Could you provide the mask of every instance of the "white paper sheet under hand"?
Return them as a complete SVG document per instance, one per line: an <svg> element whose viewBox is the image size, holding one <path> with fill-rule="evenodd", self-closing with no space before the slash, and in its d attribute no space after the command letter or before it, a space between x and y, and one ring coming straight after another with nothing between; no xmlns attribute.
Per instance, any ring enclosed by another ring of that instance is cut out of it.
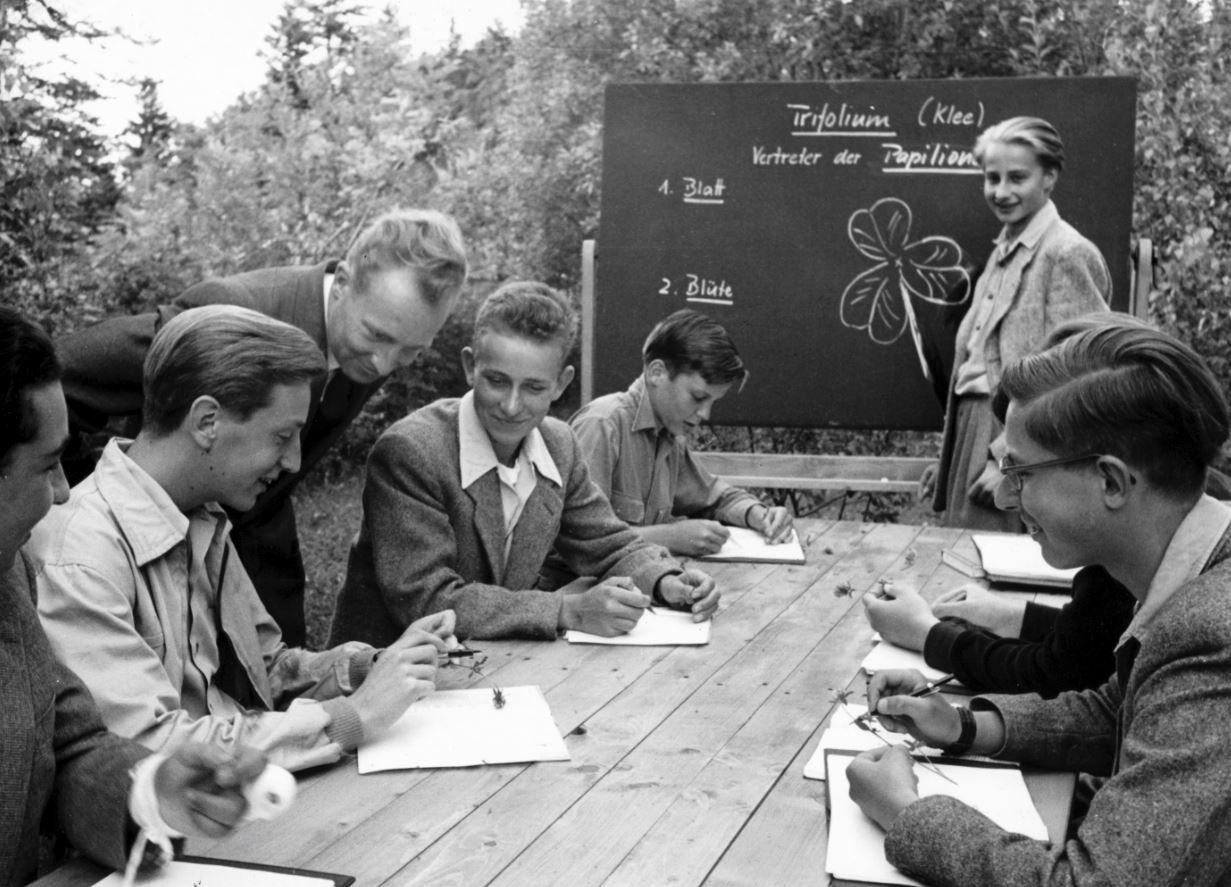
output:
<svg viewBox="0 0 1231 887"><path fill-rule="evenodd" d="M382 736L361 746L358 751L358 773L363 774L392 769L461 767L487 764L569 760L570 756L541 691L537 686L502 687L505 703L501 709L494 706L492 688L464 689L437 692L417 702Z"/></svg>
<svg viewBox="0 0 1231 887"><path fill-rule="evenodd" d="M1053 567L1044 560L1039 544L1029 536L1021 534L973 534L971 538L979 552L983 568L990 580L1038 585L1059 589L1069 589L1078 570L1074 569L1061 570Z"/></svg>
<svg viewBox="0 0 1231 887"><path fill-rule="evenodd" d="M863 813L850 797L846 769L853 756L830 753L828 760L828 790L830 809L826 870L836 878L887 884L916 885L921 883L898 870L884 857L884 830ZM1048 839L1046 828L1031 799L1020 771L1016 768L943 764L937 765L956 785L946 781L917 762L914 767L920 797L942 794L956 797L978 810L1006 830L1044 841Z"/></svg>
<svg viewBox="0 0 1231 887"><path fill-rule="evenodd" d="M616 645L651 646L701 645L709 643L711 620L693 622L691 613L655 607L652 611L648 610L643 613L632 630L624 635L605 637L576 630L566 630L565 637L569 643Z"/></svg>
<svg viewBox="0 0 1231 887"><path fill-rule="evenodd" d="M139 876L135 882L138 887L333 887L334 882L328 879L220 865L177 861L148 876ZM94 887L121 887L123 879L117 872L98 882Z"/></svg>
<svg viewBox="0 0 1231 887"><path fill-rule="evenodd" d="M796 531L792 530L787 540L780 543L768 543L760 532L747 528L728 526L729 536L717 553L698 558L703 561L723 561L804 564L806 559Z"/></svg>
<svg viewBox="0 0 1231 887"><path fill-rule="evenodd" d="M946 676L945 672L927 665L922 653L905 649L885 641L877 642L861 663L862 669L871 676L880 671L896 669L916 669L929 681L938 680ZM956 681L946 686L953 689L963 686Z"/></svg>

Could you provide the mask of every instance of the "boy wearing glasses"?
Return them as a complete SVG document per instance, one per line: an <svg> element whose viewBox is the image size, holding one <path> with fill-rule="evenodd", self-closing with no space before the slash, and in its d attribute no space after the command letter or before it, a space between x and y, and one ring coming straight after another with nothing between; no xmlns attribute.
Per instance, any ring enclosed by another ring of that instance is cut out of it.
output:
<svg viewBox="0 0 1231 887"><path fill-rule="evenodd" d="M709 419L712 406L734 387L741 388L748 374L731 338L723 326L695 311L683 308L656 324L643 345L643 372L627 390L596 398L569 420L595 481L610 500L618 516L632 526L641 539L662 545L676 555L702 556L719 551L728 536L727 524L755 529L771 542L785 541L790 535L793 520L786 507L766 505L746 491L722 482L696 463L687 445L687 434Z"/></svg>
<svg viewBox="0 0 1231 887"><path fill-rule="evenodd" d="M1051 769L1077 770L1104 778L1074 836L1059 847L1010 835L955 798L917 796L910 758L898 747L861 754L849 767L852 797L886 832L886 855L893 864L928 883L1169 884L1204 885L1224 884L1231 873L1231 819L1226 812L1226 787L1231 777L1231 732L1225 715L1231 683L1231 508L1203 494L1207 469L1228 436L1228 410L1219 384L1198 354L1164 333L1123 323L1090 329L1005 370L996 404L1005 424L1008 476L997 489L998 506L1016 509L1049 563L1062 569L1094 563L1091 581L1120 583L1137 600L1137 609L1115 650L1115 671L1102 686L1045 700L1033 695L975 697L967 708L907 695L926 682L914 671L879 673L869 685L869 703L886 725L957 754L972 751Z"/></svg>
<svg viewBox="0 0 1231 887"><path fill-rule="evenodd" d="M1061 609L1041 603L1008 600L974 582L944 593L929 606L914 589L899 583L882 598L864 597L865 612L874 630L896 645L921 652L929 666L955 674L962 683L976 691L1039 694L1049 699L1066 690L1098 687L1114 669L1114 648L1131 618L1135 601L1129 591L1114 581L1104 581L1102 572L1084 571L1074 578L1071 598ZM1041 350L1045 350L1080 332L1109 324L1146 329L1153 327L1129 315L1101 312L1070 320L1053 330ZM1095 454L1079 453L1039 465L1015 465L1009 456L1000 457L999 467L1014 498L1019 497L1029 475L1094 458ZM1003 435L994 444L992 449L1003 452Z"/></svg>

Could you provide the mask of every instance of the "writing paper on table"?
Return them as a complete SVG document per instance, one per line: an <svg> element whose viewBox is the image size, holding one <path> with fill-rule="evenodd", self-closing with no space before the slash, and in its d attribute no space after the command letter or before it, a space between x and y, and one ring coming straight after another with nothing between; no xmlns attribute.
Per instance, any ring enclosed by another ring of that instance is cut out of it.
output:
<svg viewBox="0 0 1231 887"><path fill-rule="evenodd" d="M158 871L139 876L136 883L141 887L345 887L355 882L353 877L236 862L212 861L200 858L182 858L173 861ZM115 873L96 883L93 887L120 887L124 877L119 873Z"/></svg>
<svg viewBox="0 0 1231 887"><path fill-rule="evenodd" d="M884 831L851 800L846 769L855 754L831 750L826 757L827 789L830 811L825 870L837 879L899 885L918 885L922 883L897 869L884 857ZM1048 840L1047 830L1031 798L1020 770L1014 766L946 762L935 764L952 782L947 781L917 762L914 768L920 797L947 795L957 798L978 810L1002 828L1042 841Z"/></svg>
<svg viewBox="0 0 1231 887"><path fill-rule="evenodd" d="M711 620L693 622L691 613L657 607L644 611L631 631L623 635L605 637L571 629L566 631L565 638L570 643L616 645L651 646L703 645L709 643Z"/></svg>
<svg viewBox="0 0 1231 887"><path fill-rule="evenodd" d="M983 568L989 579L996 582L1006 582L1035 585L1064 589L1070 588L1077 569L1062 570L1051 566L1044 560L1040 545L1032 537L1022 534L973 534L971 538L979 552Z"/></svg>
<svg viewBox="0 0 1231 887"><path fill-rule="evenodd" d="M729 536L717 553L697 558L704 561L756 562L769 563L804 564L806 560L798 535L794 529L786 541L772 544L767 542L761 533L748 528L728 526Z"/></svg>
<svg viewBox="0 0 1231 887"><path fill-rule="evenodd" d="M537 686L514 686L501 689L506 704L498 708L494 705L492 688L439 691L411 705L403 716L383 735L358 748L358 773L363 774L393 769L442 768L539 761L569 760L570 756L541 691Z"/></svg>
<svg viewBox="0 0 1231 887"><path fill-rule="evenodd" d="M880 671L899 669L916 669L929 681L935 681L945 677L947 673L927 665L922 653L903 648L882 640L874 645L861 664L862 669L871 676ZM947 690L959 689L963 686L955 681L945 686Z"/></svg>

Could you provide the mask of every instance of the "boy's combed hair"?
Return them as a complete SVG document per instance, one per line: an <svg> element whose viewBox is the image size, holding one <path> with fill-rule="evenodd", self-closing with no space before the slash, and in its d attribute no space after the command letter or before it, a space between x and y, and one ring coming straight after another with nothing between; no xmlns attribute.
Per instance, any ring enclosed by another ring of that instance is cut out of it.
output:
<svg viewBox="0 0 1231 887"><path fill-rule="evenodd" d="M1036 117L1020 116L1001 121L984 130L976 139L973 150L975 160L981 164L990 142L1020 145L1031 150L1044 168L1059 172L1063 170L1066 159L1064 145L1056 129L1048 121Z"/></svg>
<svg viewBox="0 0 1231 887"><path fill-rule="evenodd" d="M1174 337L1128 317L1074 332L1051 348L1028 356L1004 370L994 407L1002 422L1010 400L1024 410L1025 430L1033 441L1062 457L1091 452L1117 456L1141 472L1157 488L1185 498L1197 495L1204 487L1207 471L1231 431L1225 397L1216 378L1200 355Z"/></svg>
<svg viewBox="0 0 1231 887"><path fill-rule="evenodd" d="M482 334L488 330L512 333L541 343L550 341L559 342L564 358L573 350L580 326L580 317L570 298L543 283L526 281L514 281L502 285L487 297L478 310L474 325L472 343L477 344Z"/></svg>
<svg viewBox="0 0 1231 887"><path fill-rule="evenodd" d="M662 360L672 378L681 372L698 373L709 385L743 384L748 374L732 338L723 326L702 313L689 309L680 309L662 320L652 329L643 346L643 363L647 365L655 360Z"/></svg>
<svg viewBox="0 0 1231 887"><path fill-rule="evenodd" d="M193 402L200 396L212 396L223 408L243 421L271 402L275 387L312 381L325 372L326 360L311 338L301 329L250 309L227 305L210 305L187 310L167 322L155 336L143 366L143 427L154 436L164 436L179 428Z"/></svg>
<svg viewBox="0 0 1231 887"><path fill-rule="evenodd" d="M63 373L51 340L43 329L11 307L0 305L0 467L6 465L11 449L34 439L38 434L37 421L29 400L30 391L58 381Z"/></svg>
<svg viewBox="0 0 1231 887"><path fill-rule="evenodd" d="M467 262L464 241L457 223L450 216L433 210L413 209L398 209L382 215L360 232L348 251L346 261L352 272L356 291L365 293L372 274L379 271L404 268L413 269L424 299L428 304L436 305L457 295L466 280Z"/></svg>

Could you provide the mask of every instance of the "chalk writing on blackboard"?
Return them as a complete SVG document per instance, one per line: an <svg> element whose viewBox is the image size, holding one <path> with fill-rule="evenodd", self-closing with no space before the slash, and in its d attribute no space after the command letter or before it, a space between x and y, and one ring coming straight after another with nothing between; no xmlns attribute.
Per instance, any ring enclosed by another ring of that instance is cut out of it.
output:
<svg viewBox="0 0 1231 887"><path fill-rule="evenodd" d="M843 102L834 108L826 101L819 107L808 104L787 103L786 107L791 113L792 136L807 137L893 137L897 135L889 115L878 111L874 107L860 108Z"/></svg>
<svg viewBox="0 0 1231 887"><path fill-rule="evenodd" d="M752 148L752 161L754 166L799 166L810 167L819 164L823 158L823 153L802 148L796 150L784 151L781 146L777 146L772 152L762 145L757 145Z"/></svg>
<svg viewBox="0 0 1231 887"><path fill-rule="evenodd" d="M890 345L909 329L924 377L930 380L931 374L926 361L912 297L938 305L962 305L969 297L970 283L961 247L949 237L933 235L911 242L912 210L902 199L891 197L880 199L869 208L856 210L848 221L848 235L857 250L876 264L857 275L845 288L840 303L840 320L848 328L866 330L870 339L880 345Z"/></svg>
<svg viewBox="0 0 1231 887"><path fill-rule="evenodd" d="M921 146L908 148L894 142L884 142L881 146L883 152L882 171L886 173L909 174L938 174L981 175L981 169L974 157L972 148L965 146L955 146L948 143L927 143Z"/></svg>
<svg viewBox="0 0 1231 887"><path fill-rule="evenodd" d="M690 302L732 306L734 302L734 291L725 279L716 279L693 273L686 273L677 281L665 276L661 278L662 284L658 291L659 295L672 296L684 295L686 301Z"/></svg>
<svg viewBox="0 0 1231 887"><path fill-rule="evenodd" d="M682 201L687 204L710 205L723 205L725 201L725 195L727 191L727 185L723 178L706 179L695 177L682 177ZM659 194L669 197L677 193L669 178L664 178L656 190Z"/></svg>
<svg viewBox="0 0 1231 887"><path fill-rule="evenodd" d="M921 104L917 117L920 127L926 128L930 125L953 126L965 126L982 129L985 113L985 107L982 100L975 100L976 110L959 107L956 103L940 101L934 96L930 96Z"/></svg>

